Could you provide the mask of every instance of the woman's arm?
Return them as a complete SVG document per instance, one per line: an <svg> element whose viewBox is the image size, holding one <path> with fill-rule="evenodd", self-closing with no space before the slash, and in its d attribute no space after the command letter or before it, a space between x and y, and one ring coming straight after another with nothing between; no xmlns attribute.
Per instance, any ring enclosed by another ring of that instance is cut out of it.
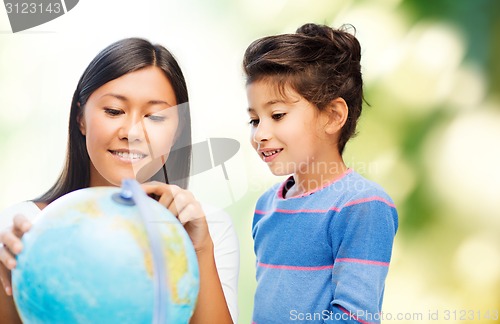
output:
<svg viewBox="0 0 500 324"><path fill-rule="evenodd" d="M190 321L191 324L200 323L233 323L231 318L215 263L214 254L214 248L211 240L207 242L206 247L197 251L198 262L200 273L200 289L197 304L193 315Z"/></svg>
<svg viewBox="0 0 500 324"><path fill-rule="evenodd" d="M0 278L4 292L0 292L0 318L3 323L22 323L20 319L12 297L11 276L11 271L16 265L14 254L19 254L22 249L21 236L31 228L31 223L27 218L22 215L15 215L13 222L13 227L10 227L0 232Z"/></svg>
<svg viewBox="0 0 500 324"><path fill-rule="evenodd" d="M5 292L0 292L0 318L2 321L2 323L6 323L13 324L22 323L17 312L12 296L8 296ZM2 265L2 271L7 271Z"/></svg>

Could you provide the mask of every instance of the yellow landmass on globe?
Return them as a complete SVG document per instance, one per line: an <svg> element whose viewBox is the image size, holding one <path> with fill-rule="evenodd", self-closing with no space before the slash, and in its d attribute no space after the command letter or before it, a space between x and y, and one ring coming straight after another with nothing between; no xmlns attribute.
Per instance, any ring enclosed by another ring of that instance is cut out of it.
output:
<svg viewBox="0 0 500 324"><path fill-rule="evenodd" d="M171 294L171 301L178 304L189 303L190 301L184 298L180 298L177 287L177 283L184 277L188 270L188 260L184 248L182 237L179 235L175 226L168 224L162 224L170 227L170 235L163 234L162 239L163 249L166 253L165 258L168 271L168 278ZM145 230L141 223L139 226L138 223L130 221L125 221L120 218L119 222L119 226L125 227L128 232L134 237L144 256L144 265L148 275L153 276L153 262L147 235Z"/></svg>
<svg viewBox="0 0 500 324"><path fill-rule="evenodd" d="M93 218L100 217L102 213L101 209L100 209L98 204L97 201L89 200L88 200L75 205L74 209L80 212L81 215L87 215Z"/></svg>

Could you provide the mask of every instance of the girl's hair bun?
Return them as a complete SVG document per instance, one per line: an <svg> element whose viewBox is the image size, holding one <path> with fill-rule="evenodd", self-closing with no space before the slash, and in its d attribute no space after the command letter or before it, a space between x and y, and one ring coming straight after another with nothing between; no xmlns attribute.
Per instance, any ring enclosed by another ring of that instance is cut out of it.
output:
<svg viewBox="0 0 500 324"><path fill-rule="evenodd" d="M318 37L322 37L326 38L330 40L333 40L333 29L329 27L324 25L320 25L312 23L307 23L296 30L297 35L298 34L302 34L307 36Z"/></svg>
<svg viewBox="0 0 500 324"><path fill-rule="evenodd" d="M311 23L307 23L300 27L296 31L297 34L315 38L319 40L320 39L327 42L335 48L337 52L346 54L349 58L355 62L359 62L361 58L361 50L359 42L354 36L355 30L354 26L350 25L344 25L338 29L334 29L328 26ZM352 33L349 31L352 30Z"/></svg>

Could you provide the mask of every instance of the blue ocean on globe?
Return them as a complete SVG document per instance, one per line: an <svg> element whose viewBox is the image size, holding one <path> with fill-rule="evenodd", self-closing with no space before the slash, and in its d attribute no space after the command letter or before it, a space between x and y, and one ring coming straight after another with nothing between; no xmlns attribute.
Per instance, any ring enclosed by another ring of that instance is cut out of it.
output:
<svg viewBox="0 0 500 324"><path fill-rule="evenodd" d="M23 236L23 252L17 256L17 265L12 273L13 295L20 317L25 324L36 323L152 323L154 308L154 264L147 233L137 205L122 204L114 198L120 192L120 188L108 187L94 187L75 191L60 198L45 208L34 222L31 230ZM196 255L189 236L176 218L163 206L145 195L150 212L149 219L153 221L161 238L161 249L167 271L166 288L168 298L165 303L166 323L188 323L193 313L199 289L199 272Z"/></svg>

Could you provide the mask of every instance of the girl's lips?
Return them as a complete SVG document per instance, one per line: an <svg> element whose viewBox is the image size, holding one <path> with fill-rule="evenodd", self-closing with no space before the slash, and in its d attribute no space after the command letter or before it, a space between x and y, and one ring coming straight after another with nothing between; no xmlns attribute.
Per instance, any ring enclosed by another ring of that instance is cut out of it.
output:
<svg viewBox="0 0 500 324"><path fill-rule="evenodd" d="M265 150L260 150L260 153L262 158L264 162L270 162L276 158L283 149L269 149Z"/></svg>

